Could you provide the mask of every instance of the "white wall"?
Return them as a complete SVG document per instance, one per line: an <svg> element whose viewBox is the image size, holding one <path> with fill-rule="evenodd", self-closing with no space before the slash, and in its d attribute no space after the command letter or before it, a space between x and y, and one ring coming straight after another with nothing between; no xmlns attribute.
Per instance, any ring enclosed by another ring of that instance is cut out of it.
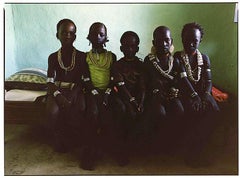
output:
<svg viewBox="0 0 240 178"><path fill-rule="evenodd" d="M6 59L5 70L6 77L17 70L29 67L36 67L44 69L47 69L47 59L50 53L55 52L60 46L60 44L56 37L56 24L63 18L69 18L73 20L77 27L77 38L74 44L76 48L83 51L87 51L90 49L89 42L86 38L88 34L88 30L92 23L99 21L104 23L107 26L109 40L106 49L113 51L119 59L122 55L119 49L120 43L119 41L122 34L128 30L133 30L139 34L141 41L140 48L138 56L142 58L149 52L151 45L152 28L146 28L147 24L142 24L141 22L146 20L142 13L143 5L105 4L45 4L13 4L11 5L6 5L6 28L10 29L6 35L6 42L13 41L11 42L17 41L17 43L5 43L6 47ZM12 68L12 62L15 60L14 68ZM143 37L141 33L139 33L144 30ZM14 46L15 50L11 51Z"/></svg>
<svg viewBox="0 0 240 178"><path fill-rule="evenodd" d="M50 53L54 52L60 48L60 44L56 37L56 24L63 18L69 18L73 20L77 27L77 38L75 42L75 47L83 51L88 51L90 47L87 39L88 31L91 24L97 21L103 22L107 26L109 39L110 40L107 44L107 49L113 51L119 59L122 55L119 49L120 43L120 37L125 31L130 30L135 31L140 36L140 48L137 55L143 59L149 52L152 45L152 33L155 28L160 25L168 26L171 30L174 41L175 51L182 50L181 37L181 31L184 24L195 21L199 23L203 26L205 33L203 40L200 46L200 51L209 55L211 61L213 78L213 84L230 92L237 96L238 90L237 70L238 68L238 55L237 51L238 47L237 41L238 24L233 21L235 10L235 3L159 3L145 3L137 4L133 3L123 4L88 4L84 3L80 4L33 4L10 3L4 5L5 13L5 78L17 71L24 68L33 67L47 69L47 60Z"/></svg>
<svg viewBox="0 0 240 178"><path fill-rule="evenodd" d="M8 76L12 74L12 72L17 70L17 68L15 58L16 52L15 38L14 27L13 23L12 10L11 5L7 5L5 8L5 51L5 66L4 71L5 69L5 76Z"/></svg>

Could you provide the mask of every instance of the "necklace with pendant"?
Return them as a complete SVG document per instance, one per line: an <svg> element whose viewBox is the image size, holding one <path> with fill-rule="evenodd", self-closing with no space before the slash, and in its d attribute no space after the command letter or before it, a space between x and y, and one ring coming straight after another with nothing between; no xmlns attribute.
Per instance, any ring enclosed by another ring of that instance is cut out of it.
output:
<svg viewBox="0 0 240 178"><path fill-rule="evenodd" d="M74 49L73 47L72 58L70 66L66 67L64 65L62 59L61 49L59 49L57 54L58 58L58 62L61 68L65 71L65 75L67 75L67 72L72 71L75 66L76 51L75 47Z"/></svg>

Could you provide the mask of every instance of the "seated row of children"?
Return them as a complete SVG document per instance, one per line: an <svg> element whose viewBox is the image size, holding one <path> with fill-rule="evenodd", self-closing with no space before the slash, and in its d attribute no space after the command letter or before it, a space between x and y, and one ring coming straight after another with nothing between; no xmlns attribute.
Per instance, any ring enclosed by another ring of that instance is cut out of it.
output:
<svg viewBox="0 0 240 178"><path fill-rule="evenodd" d="M54 137L54 149L59 152L66 152L70 133L77 135L75 142L80 145L82 150L80 166L87 170L93 170L98 156L99 149L108 149L121 165L126 165L128 161L130 135L146 127L143 135L150 132L154 134L165 127L164 123L169 120L174 120L170 124L177 126L167 131L173 133L178 126L179 132L188 134L186 144L186 163L193 164L202 157L199 153L203 150L209 136L213 129L215 123L213 114L220 109L211 94L212 85L210 61L207 55L200 53L198 48L203 36L203 29L198 23L189 23L183 26L182 35L183 51L179 51L172 55L173 41L169 27L159 26L154 30L152 43L153 47L151 53L146 56L143 63L136 55L139 49L140 40L137 34L132 31L125 32L120 39L121 44L120 49L123 54L122 58L118 60L115 54L105 49L107 39L107 28L103 23L97 22L91 25L87 39L91 42L92 48L89 52L84 53L76 49L73 44L76 38L76 25L69 19L62 19L57 25L57 37L61 43L61 48L56 52L50 55L48 61L47 82L48 86L47 107L48 116ZM144 140L144 136L139 137Z"/></svg>

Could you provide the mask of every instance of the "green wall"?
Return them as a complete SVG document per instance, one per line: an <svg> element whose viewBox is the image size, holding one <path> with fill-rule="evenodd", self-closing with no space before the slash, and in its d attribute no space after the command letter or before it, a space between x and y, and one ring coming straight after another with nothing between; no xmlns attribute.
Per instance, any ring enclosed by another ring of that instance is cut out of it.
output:
<svg viewBox="0 0 240 178"><path fill-rule="evenodd" d="M70 18L77 24L77 38L74 44L77 48L83 51L88 51L90 48L88 40L86 38L90 26L93 22L100 21L104 23L108 29L108 36L110 41L107 44L107 49L113 51L119 59L122 55L119 49L120 44L119 39L123 32L128 30L132 30L138 33L141 41L138 56L144 58L150 51L152 44L152 33L155 28L160 25L166 25L171 29L174 40L175 51L182 49L181 38L181 31L184 24L195 21L201 24L205 30L205 34L202 42L200 46L200 51L208 55L211 59L213 79L214 84L220 88L227 91L236 98L238 93L238 82L237 78L238 68L238 56L237 52L238 44L237 38L238 24L233 22L235 7L235 3L229 3L168 3L134 4L130 3L126 4L13 4L9 3L4 5L5 13L5 78L18 70L29 67L35 67L47 69L47 59L49 54L55 51L61 46L55 36L56 32L56 25L59 20L63 18Z"/></svg>

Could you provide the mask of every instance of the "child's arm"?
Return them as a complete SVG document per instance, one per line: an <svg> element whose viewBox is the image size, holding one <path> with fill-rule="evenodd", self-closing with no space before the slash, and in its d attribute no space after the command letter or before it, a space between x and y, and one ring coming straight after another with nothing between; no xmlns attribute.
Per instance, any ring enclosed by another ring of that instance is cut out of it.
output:
<svg viewBox="0 0 240 178"><path fill-rule="evenodd" d="M112 64L110 70L110 79L108 87L106 88L103 100L103 104L104 106L108 106L108 101L110 94L111 96L112 91L114 88L113 73L113 66L116 61L116 56L113 52L112 54Z"/></svg>
<svg viewBox="0 0 240 178"><path fill-rule="evenodd" d="M86 92L90 93L95 96L96 95L98 95L99 94L97 90L93 85L92 81L91 80L89 67L86 61L87 60L84 60L82 66L83 64L82 69L82 77L83 87L85 88Z"/></svg>
<svg viewBox="0 0 240 178"><path fill-rule="evenodd" d="M204 63L203 71L203 75L202 75L204 83L204 88L202 102L202 109L204 110L208 110L210 106L211 107L218 108L218 107L212 95L212 77L211 73L210 60L207 55L204 55L203 53L203 65Z"/></svg>
<svg viewBox="0 0 240 178"><path fill-rule="evenodd" d="M112 70L113 78L113 82L116 86L116 87L118 90L119 94L123 97L137 109L138 108L138 104L136 98L133 96L131 94L128 90L125 84L124 78L123 77L119 71L118 69L119 65L116 63L117 64L113 65Z"/></svg>
<svg viewBox="0 0 240 178"><path fill-rule="evenodd" d="M55 83L55 66L56 64L54 62L54 54L51 54L48 59L48 63L47 78L47 86L48 94L53 95L53 93L57 91L58 89L59 88L55 85L54 81Z"/></svg>
<svg viewBox="0 0 240 178"><path fill-rule="evenodd" d="M52 55L50 55L48 59L48 64L47 77L47 83L48 93L56 98L56 101L59 107L63 108L66 107L68 108L71 104L66 98L66 97L63 96L59 90L59 89L55 84L55 68L56 64L54 62L54 56Z"/></svg>
<svg viewBox="0 0 240 178"><path fill-rule="evenodd" d="M179 63L178 64L178 72L180 76L179 77L179 83L182 91L188 93L192 101L192 107L196 110L198 111L200 109L201 105L201 100L198 94L195 90L190 82L187 77L187 74L185 70L184 65L180 60L180 54L178 55L175 54L174 56L175 60L175 64Z"/></svg>
<svg viewBox="0 0 240 178"><path fill-rule="evenodd" d="M140 97L140 98L138 110L141 112L143 112L144 108L144 104L146 92L145 76L144 73L144 65L141 61L140 65L140 69L141 73L140 77L139 81L140 79L139 83Z"/></svg>
<svg viewBox="0 0 240 178"><path fill-rule="evenodd" d="M202 71L203 73L204 83L205 89L204 87L204 92L208 94L211 94L212 88L212 77L211 73L210 60L208 56L203 54L202 57L203 55L204 70Z"/></svg>

